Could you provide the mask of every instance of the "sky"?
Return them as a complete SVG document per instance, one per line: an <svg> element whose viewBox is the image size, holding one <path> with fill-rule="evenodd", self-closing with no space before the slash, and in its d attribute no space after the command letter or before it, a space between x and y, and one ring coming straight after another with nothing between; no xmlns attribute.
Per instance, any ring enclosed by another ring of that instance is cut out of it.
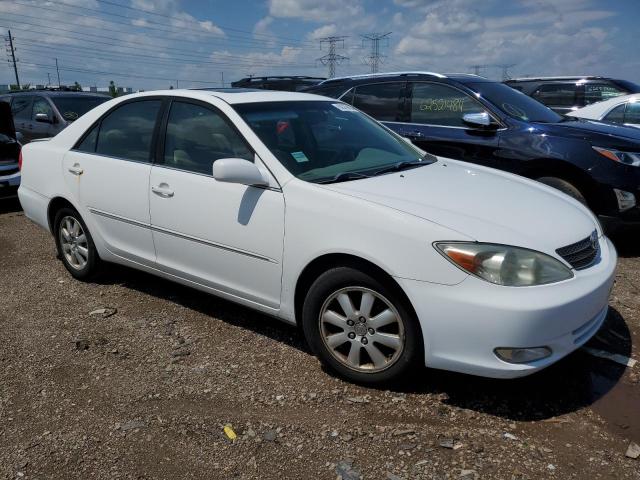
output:
<svg viewBox="0 0 640 480"><path fill-rule="evenodd" d="M135 90L175 87L218 87L248 75L295 75L328 76L328 67L319 59L328 53L328 44L319 40L331 36L346 37L336 44L336 53L346 57L336 68L336 76L370 72L367 62L371 46L361 35L391 33L379 44L383 56L380 71L472 72L475 64L483 76L501 80L505 68L510 77L542 75L602 75L640 82L639 28L640 0L279 0L58 0L54 1L0 0L0 33L12 29L21 83L57 84L56 57L62 84L107 86L110 81ZM0 84L16 83L11 63L0 69Z"/></svg>

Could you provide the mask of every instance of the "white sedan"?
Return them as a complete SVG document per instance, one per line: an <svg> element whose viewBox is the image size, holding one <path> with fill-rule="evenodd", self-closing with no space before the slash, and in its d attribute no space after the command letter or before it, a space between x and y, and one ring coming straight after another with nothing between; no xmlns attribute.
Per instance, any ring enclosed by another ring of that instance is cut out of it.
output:
<svg viewBox="0 0 640 480"><path fill-rule="evenodd" d="M571 112L566 115L581 118L609 122L640 128L640 94L634 94L630 95L618 96L605 101L595 103Z"/></svg>
<svg viewBox="0 0 640 480"><path fill-rule="evenodd" d="M373 384L391 380L421 365L492 377L518 377L540 370L573 351L594 335L606 318L617 254L588 209L553 188L499 171L428 155L348 104L308 94L258 91L186 91L172 90L129 95L98 106L50 140L32 143L23 148L21 202L28 217L51 232L66 269L77 279L90 279L103 260L131 266L237 302L303 328L308 343L322 361L349 380Z"/></svg>

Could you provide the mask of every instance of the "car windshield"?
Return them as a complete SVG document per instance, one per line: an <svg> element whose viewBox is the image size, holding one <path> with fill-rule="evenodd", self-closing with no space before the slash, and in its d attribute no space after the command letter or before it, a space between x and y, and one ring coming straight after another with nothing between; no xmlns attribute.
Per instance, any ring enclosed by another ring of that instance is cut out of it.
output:
<svg viewBox="0 0 640 480"><path fill-rule="evenodd" d="M338 102L306 101L272 102L233 105L236 110L269 149L292 174L305 181L316 182L345 181L388 172L384 171L393 167L419 166L433 163L434 159L430 155L424 156L402 138L391 132L350 105Z"/></svg>
<svg viewBox="0 0 640 480"><path fill-rule="evenodd" d="M506 114L516 119L526 121L546 123L556 123L562 121L563 117L544 105L521 92L511 87L501 83L495 82L478 82L467 84L470 88L479 94Z"/></svg>
<svg viewBox="0 0 640 480"><path fill-rule="evenodd" d="M52 96L51 99L62 116L65 121L73 121L86 113L90 110L110 99L108 96Z"/></svg>

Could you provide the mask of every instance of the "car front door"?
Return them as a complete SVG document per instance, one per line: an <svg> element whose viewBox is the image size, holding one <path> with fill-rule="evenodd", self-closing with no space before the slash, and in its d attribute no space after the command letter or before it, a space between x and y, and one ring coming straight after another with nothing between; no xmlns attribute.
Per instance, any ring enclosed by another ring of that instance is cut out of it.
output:
<svg viewBox="0 0 640 480"><path fill-rule="evenodd" d="M531 97L542 103L560 114L565 114L584 106L584 90L579 83L575 82L565 82L543 83L531 93Z"/></svg>
<svg viewBox="0 0 640 480"><path fill-rule="evenodd" d="M260 163L258 158L226 115L212 105L183 99L173 99L163 126L163 146L151 171L150 192L151 223L159 268L168 273L214 290L220 293L274 309L279 307L280 302L284 229L284 197L273 178L273 188L254 187L240 184L218 182L212 176L212 164L220 158L239 158Z"/></svg>
<svg viewBox="0 0 640 480"><path fill-rule="evenodd" d="M108 250L115 255L148 266L155 266L155 253L150 225L149 200L149 180L153 153L156 140L156 128L163 100L143 98L121 104L105 114L84 136L74 148L66 154L63 163L65 180L90 228L98 231Z"/></svg>
<svg viewBox="0 0 640 480"><path fill-rule="evenodd" d="M466 93L451 86L428 82L411 82L407 103L409 120L394 129L404 136L410 139L418 146L431 154L497 168L503 167L496 153L499 145L500 131L497 124L490 128L473 127L463 122L463 115L487 112L485 107Z"/></svg>
<svg viewBox="0 0 640 480"><path fill-rule="evenodd" d="M43 97L36 96L33 102L31 119L30 123L31 127L30 131L31 139L52 137L56 134L53 124L56 120L55 113L48 100Z"/></svg>

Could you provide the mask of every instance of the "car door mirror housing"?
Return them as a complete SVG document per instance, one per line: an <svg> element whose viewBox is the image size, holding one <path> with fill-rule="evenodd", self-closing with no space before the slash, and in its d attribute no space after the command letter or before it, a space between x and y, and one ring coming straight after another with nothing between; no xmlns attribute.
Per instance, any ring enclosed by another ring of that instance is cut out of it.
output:
<svg viewBox="0 0 640 480"><path fill-rule="evenodd" d="M482 112L480 113L467 113L463 115L463 122L468 125L472 127L486 129L496 128L497 124L495 123L487 112Z"/></svg>
<svg viewBox="0 0 640 480"><path fill-rule="evenodd" d="M214 161L212 170L213 176L217 181L231 183L235 183L254 186L269 186L269 179L267 173L254 163L244 159L236 158L225 158Z"/></svg>
<svg viewBox="0 0 640 480"><path fill-rule="evenodd" d="M51 118L48 114L42 113L36 113L35 116L35 120L36 122L49 123L53 123Z"/></svg>

